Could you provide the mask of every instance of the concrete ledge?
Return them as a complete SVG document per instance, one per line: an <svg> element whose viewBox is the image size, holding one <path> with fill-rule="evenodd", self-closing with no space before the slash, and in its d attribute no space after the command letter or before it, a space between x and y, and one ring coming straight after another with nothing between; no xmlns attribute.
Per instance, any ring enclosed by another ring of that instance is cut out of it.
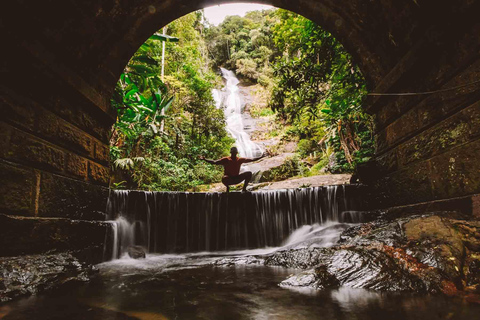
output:
<svg viewBox="0 0 480 320"><path fill-rule="evenodd" d="M385 217L388 219L394 219L419 214L423 214L429 212L443 212L453 218L460 219L467 219L480 220L480 194L476 194L463 197L441 200L427 202L409 205L393 207L381 210L385 212Z"/></svg>
<svg viewBox="0 0 480 320"><path fill-rule="evenodd" d="M77 251L84 260L90 260L89 257L98 256L98 248L103 246L107 232L109 228L107 223L98 221L94 222L89 221L71 220L63 218L40 218L9 216L10 215L0 214L0 257L43 253L48 252ZM98 261L98 257L93 259Z"/></svg>

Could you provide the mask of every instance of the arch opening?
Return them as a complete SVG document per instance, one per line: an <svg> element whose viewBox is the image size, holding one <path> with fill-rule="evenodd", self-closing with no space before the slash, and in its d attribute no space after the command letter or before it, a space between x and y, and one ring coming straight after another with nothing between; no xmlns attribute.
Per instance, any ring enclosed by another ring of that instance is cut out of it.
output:
<svg viewBox="0 0 480 320"><path fill-rule="evenodd" d="M110 108L109 101L122 70L135 51L156 29L193 10L223 1L182 0L96 1L57 1L54 8L41 2L12 0L0 14L0 26L5 49L0 52L0 72L2 76L0 108L5 111L0 122L0 178L0 224L2 261L11 260L16 271L18 261L48 252L50 258L74 252L90 263L100 262L107 226L104 222L109 180L109 131L115 117ZM417 221L449 221L455 225L462 219L477 219L480 215L479 137L480 89L473 85L436 95L421 97L392 97L377 99L367 106L376 117L376 153L374 165L368 173L371 190L368 197L373 208L386 210L388 218L442 211L442 216ZM290 1L272 0L266 3L299 13L331 31L352 55L367 78L369 89L378 92L416 92L452 88L477 81L480 72L479 1L418 1L310 0ZM70 270L77 270L78 262L74 261ZM41 261L33 258L32 266ZM22 291L15 288L8 294ZM31 278L29 273L23 279Z"/></svg>
<svg viewBox="0 0 480 320"><path fill-rule="evenodd" d="M344 175L329 179L321 179L317 174L332 173L351 173L356 164L367 161L373 153L373 121L360 109L366 93L365 79L344 48L332 35L310 20L287 10L273 8L268 10L248 12L246 16L230 16L217 26L210 24L199 10L187 15L158 31L143 44L130 60L120 78L112 104L120 114L111 139L115 173L111 186L153 190L192 191L221 190L221 185L213 188L207 185L220 180L223 172L196 159L200 156L217 159L227 155L231 146L236 143L242 157L255 158L267 153L269 158L244 170L253 171L254 182L263 184L257 188L292 177L308 179L292 183L291 187L348 182L348 177ZM162 33L180 42L162 41ZM168 108L167 117L163 118L164 107ZM255 142L249 141L252 134L257 137Z"/></svg>

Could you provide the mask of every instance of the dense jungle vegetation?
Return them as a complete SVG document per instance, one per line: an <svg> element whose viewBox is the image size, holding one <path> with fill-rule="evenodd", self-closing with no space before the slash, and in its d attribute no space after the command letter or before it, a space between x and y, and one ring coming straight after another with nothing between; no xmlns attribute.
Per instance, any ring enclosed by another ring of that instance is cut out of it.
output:
<svg viewBox="0 0 480 320"><path fill-rule="evenodd" d="M221 170L198 160L199 155L216 158L226 154L233 142L225 130L223 111L215 108L211 90L223 84L217 69L222 66L234 71L244 82L261 86L266 93L269 111L281 125L281 132L276 132L283 140L296 141L299 159L309 159L314 171L323 168L331 172L351 172L355 165L368 160L373 151L372 120L361 110L361 103L366 93L365 80L347 52L333 36L311 21L291 12L279 9L248 12L245 17L231 16L217 27L205 22L201 11L184 16L166 27L168 38L161 37L162 29L148 40L132 58L118 82L112 105L118 112L118 120L114 127L111 142L111 154L114 161L115 176L112 181L113 187L124 187L154 190L190 190L199 185L220 181ZM161 80L162 43L166 44L165 65L165 78Z"/></svg>

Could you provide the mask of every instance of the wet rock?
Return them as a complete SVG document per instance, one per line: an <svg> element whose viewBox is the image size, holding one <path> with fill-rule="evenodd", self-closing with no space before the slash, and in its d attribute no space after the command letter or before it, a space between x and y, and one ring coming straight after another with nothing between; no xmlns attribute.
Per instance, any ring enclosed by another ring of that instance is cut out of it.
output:
<svg viewBox="0 0 480 320"><path fill-rule="evenodd" d="M336 277L328 272L328 266L322 265L312 269L308 270L292 276L280 283L280 286L287 287L299 287L297 286L319 289L333 288L337 287L341 284Z"/></svg>
<svg viewBox="0 0 480 320"><path fill-rule="evenodd" d="M0 302L6 302L20 296L36 294L48 290L57 288L67 283L88 281L95 274L96 269L89 265L82 263L70 253L60 253L56 254L34 255L0 258L0 268L1 272L0 287Z"/></svg>
<svg viewBox="0 0 480 320"><path fill-rule="evenodd" d="M435 215L433 216L421 217L410 220L404 224L405 235L409 244L411 255L427 265L438 268L443 271L453 280L458 280L461 276L462 260L465 253L465 248L460 233L454 229L447 219Z"/></svg>
<svg viewBox="0 0 480 320"><path fill-rule="evenodd" d="M398 219L393 221L380 219L358 225L345 230L340 237L339 244L351 246L358 245L370 245L379 243L390 246L403 246L407 243L402 226L410 219Z"/></svg>
<svg viewBox="0 0 480 320"><path fill-rule="evenodd" d="M146 253L144 248L140 246L130 246L129 248L128 246L127 252L130 257L134 259L141 259L146 257Z"/></svg>
<svg viewBox="0 0 480 320"><path fill-rule="evenodd" d="M290 250L278 251L273 254L269 255L265 258L265 265L277 266L281 266L289 268L295 268L306 269L311 268L328 261L335 251L335 249L331 248L305 248L301 249L294 249Z"/></svg>
<svg viewBox="0 0 480 320"><path fill-rule="evenodd" d="M318 273L309 272L299 274L299 277L291 277L285 284L300 286L303 282L307 287L320 288L326 273L339 281L339 285L355 288L362 288L386 291L439 292L441 279L432 274L433 279L437 279L437 282L433 281L423 282L416 274L410 273L406 270L387 254L375 248L365 247L352 247L348 248L336 248L308 250L291 250L272 255L266 261L266 265L281 265L286 267L307 268L321 264L326 271Z"/></svg>
<svg viewBox="0 0 480 320"><path fill-rule="evenodd" d="M322 247L325 243L321 242L315 243L315 238L311 238L308 242L301 242L297 245L287 246L281 250L262 256L250 257L252 262L305 270L291 276L279 285L284 286L320 289L339 286L397 292L398 291L422 293L442 293L448 295L463 295L470 301L480 301L480 221L453 220L450 214L436 213L391 219L381 217L377 220L349 227L341 232L339 241L332 246ZM249 257L217 261L217 265L230 266L248 262Z"/></svg>
<svg viewBox="0 0 480 320"><path fill-rule="evenodd" d="M476 285L480 287L480 254L477 253L467 252L464 266L465 280L465 285L468 286Z"/></svg>
<svg viewBox="0 0 480 320"><path fill-rule="evenodd" d="M317 287L318 289L329 288L338 287L340 284L339 280L332 274L328 271L328 267L324 265L320 265L322 266L317 267L314 269L315 275L317 279Z"/></svg>
<svg viewBox="0 0 480 320"><path fill-rule="evenodd" d="M316 275L314 269L310 269L310 270L305 271L291 276L285 280L280 283L280 286L285 287L302 287L317 288L317 280Z"/></svg>
<svg viewBox="0 0 480 320"><path fill-rule="evenodd" d="M450 295L460 294L464 288L468 287L469 292L475 292L480 281L480 222L474 221L455 220L438 213L391 220L381 219L349 228L342 233L339 241L335 246L328 248L304 248L278 251L266 257L265 264L304 269L311 269L289 278L281 285L302 286L320 288L319 281L312 268L322 265L328 274L336 278L342 286L387 291L401 291L439 293Z"/></svg>
<svg viewBox="0 0 480 320"><path fill-rule="evenodd" d="M224 258L217 260L213 263L216 266L224 266L226 267L238 265L263 265L265 260L261 258L256 256L243 256L241 257L236 257Z"/></svg>

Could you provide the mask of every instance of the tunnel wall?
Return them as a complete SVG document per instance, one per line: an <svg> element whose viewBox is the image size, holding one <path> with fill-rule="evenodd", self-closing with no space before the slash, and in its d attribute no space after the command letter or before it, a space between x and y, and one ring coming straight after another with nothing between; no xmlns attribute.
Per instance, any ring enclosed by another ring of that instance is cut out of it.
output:
<svg viewBox="0 0 480 320"><path fill-rule="evenodd" d="M473 215L480 217L478 203L480 198L476 196L480 191L480 82L480 21L473 16L480 11L474 10L446 23L420 40L390 72L382 80L374 92L415 92L434 91L460 87L456 89L426 95L378 97L369 101L367 110L376 116L376 176L373 184L381 208L439 201L438 209L442 209L442 204L450 208L444 200L450 199L457 204L460 197L468 199L459 210L468 211L469 206ZM462 86L469 83L473 85Z"/></svg>
<svg viewBox="0 0 480 320"><path fill-rule="evenodd" d="M0 107L2 111L0 122L0 214L6 215L0 228L20 228L23 218L29 226L36 221L40 224L51 218L73 220L104 220L109 174L108 133L116 117L110 108L109 100L122 70L137 48L154 32L182 15L209 5L236 1L171 0L105 1L90 2L67 0L30 1L10 0L0 12L0 26L3 48L0 52ZM480 1L472 0L443 1L423 0L410 1L316 0L267 0L258 1L294 11L316 22L334 34L352 55L361 68L371 92L395 92L437 90L476 80L480 69L478 12ZM480 193L479 130L479 87L472 86L445 93L423 96L373 98L365 104L367 111L376 116L377 151L372 168L364 178L375 190L378 207L384 208L418 204L422 205L461 198L468 208L462 208L465 212L478 210L476 194ZM44 237L51 237L51 233L44 232ZM74 228L70 232L85 232Z"/></svg>
<svg viewBox="0 0 480 320"><path fill-rule="evenodd" d="M103 220L109 181L109 127L112 123L112 119L106 117L80 99L72 101L57 95L46 101L41 101L2 87L0 103L5 115L0 121L0 157L0 179L2 183L0 187L0 212L24 216L47 217L65 217L74 219ZM48 80L48 86L53 86L57 90L62 91L61 86L55 86Z"/></svg>

